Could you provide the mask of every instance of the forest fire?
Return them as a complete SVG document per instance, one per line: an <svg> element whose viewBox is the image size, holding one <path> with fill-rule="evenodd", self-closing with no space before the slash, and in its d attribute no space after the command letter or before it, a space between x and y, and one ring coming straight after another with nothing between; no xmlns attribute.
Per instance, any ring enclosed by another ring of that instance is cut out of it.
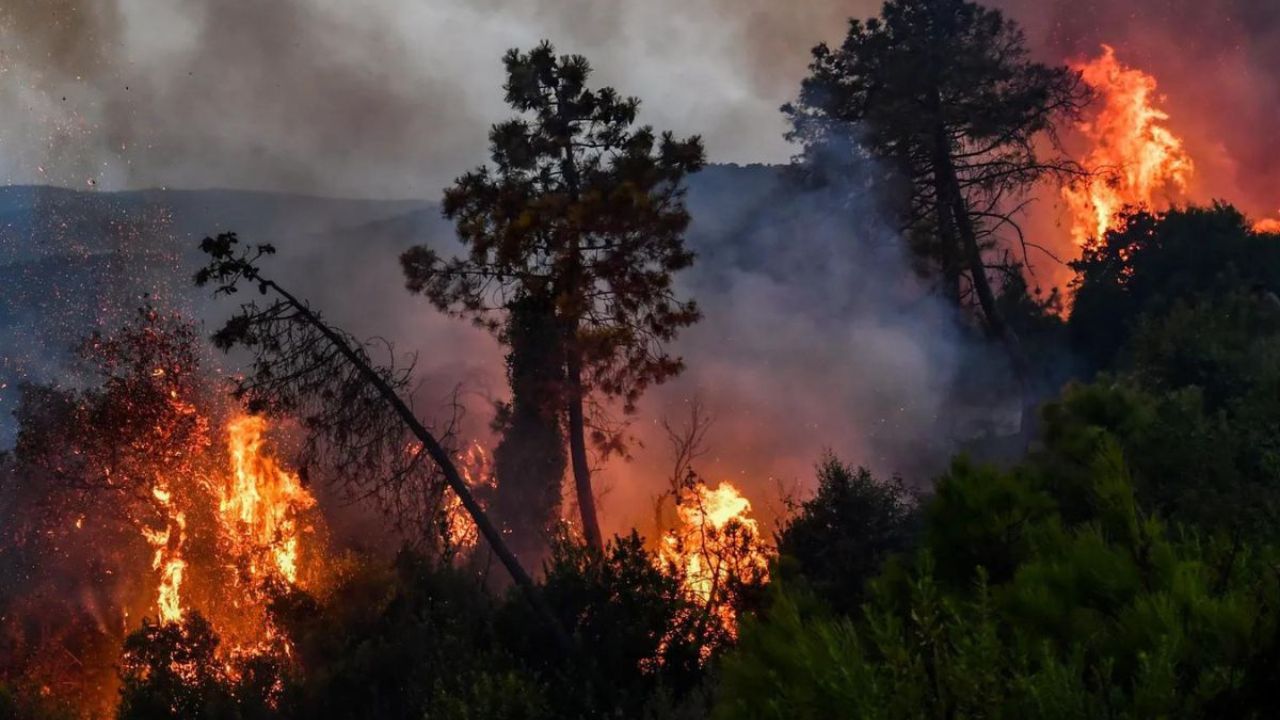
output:
<svg viewBox="0 0 1280 720"><path fill-rule="evenodd" d="M1274 132L1280 4L1240 0L1207 11L1149 0L1072 15L1068 0L889 0L832 34L848 3L801 11L718 2L677 14L685 33L670 33L671 12L605 7L603 23L501 1L425 14L397 1L353 10L340 3L191 1L162 14L123 1L62 0L0 9L9 114L0 212L0 719L305 718L815 720L831 717L1269 717L1275 714L1280 488L1280 217ZM516 25L549 38L509 48Z"/></svg>
<svg viewBox="0 0 1280 720"><path fill-rule="evenodd" d="M1079 130L1093 145L1081 164L1093 174L1083 184L1065 187L1062 192L1071 217L1071 237L1077 245L1083 246L1114 228L1120 215L1126 207L1152 208L1156 200L1177 198L1186 192L1195 167L1181 140L1164 123L1170 116L1158 106L1161 102L1155 78L1141 70L1125 65L1118 60L1112 47L1104 45L1102 55L1092 60L1075 65L1085 84L1098 95L1099 108L1092 119L1079 125Z"/></svg>
<svg viewBox="0 0 1280 720"><path fill-rule="evenodd" d="M678 525L663 537L660 552L662 558L673 566L691 599L715 613L723 629L732 637L736 632L736 613L725 597L742 585L762 582L768 578L768 555L760 543L758 521L751 517L751 503L734 485L723 480L714 490L701 482L686 488L677 506Z"/></svg>
<svg viewBox="0 0 1280 720"><path fill-rule="evenodd" d="M452 552L464 554L477 546L479 539L477 527L456 495L448 493L443 500L443 512L444 532L448 547ZM473 490L492 491L496 486L496 477L490 455L478 441L472 441L465 450L457 453L458 468L464 480Z"/></svg>

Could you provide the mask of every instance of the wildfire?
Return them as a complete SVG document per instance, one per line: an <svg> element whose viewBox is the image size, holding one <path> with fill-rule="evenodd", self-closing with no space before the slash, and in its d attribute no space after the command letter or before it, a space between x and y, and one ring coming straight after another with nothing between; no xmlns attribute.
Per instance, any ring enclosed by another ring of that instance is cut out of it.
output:
<svg viewBox="0 0 1280 720"><path fill-rule="evenodd" d="M226 465L221 465L209 454L206 463L187 462L179 467L167 467L150 492L163 522L159 529L143 525L141 532L154 550L152 569L158 572L155 607L161 624L186 622L188 610L196 611L222 639L218 649L219 672L235 680L243 661L264 655L287 657L293 653L287 638L275 627L266 610L274 588L299 585L307 536L316 533L308 514L317 504L295 473L289 471L270 455L265 440L268 422L259 416L239 415L225 423ZM182 457L202 456L206 446L176 452ZM181 677L194 676L175 659L174 671ZM194 405L183 405L184 414L199 413ZM311 551L306 557L322 560L317 553ZM307 568L321 567L311 562Z"/></svg>
<svg viewBox="0 0 1280 720"><path fill-rule="evenodd" d="M751 504L734 485L724 481L714 490L700 482L686 488L677 506L678 526L664 536L660 550L661 557L679 573L687 593L701 605L713 611L730 635L736 629L736 613L724 600L735 584L757 582L767 578L767 555L760 543L758 522L750 516Z"/></svg>
<svg viewBox="0 0 1280 720"><path fill-rule="evenodd" d="M479 540L477 528L456 494L449 492L444 497L444 513L445 531L450 547L456 550L465 551L474 548ZM496 487L496 479L490 455L477 441L473 441L466 450L457 454L458 468L465 482L473 489L481 488L490 489Z"/></svg>
<svg viewBox="0 0 1280 720"><path fill-rule="evenodd" d="M246 557L252 577L260 581L274 575L294 585L298 579L300 530L298 520L300 513L315 506L315 500L302 485L298 476L284 469L272 458L263 452L263 437L267 422L258 416L242 416L232 420L227 428L231 470L220 489L219 510L223 531L233 550Z"/></svg>
<svg viewBox="0 0 1280 720"><path fill-rule="evenodd" d="M1126 206L1150 207L1161 196L1176 196L1185 193L1194 171L1194 164L1184 148L1182 140L1163 124L1169 115L1158 107L1157 83L1151 75L1120 63L1111 47L1104 44L1102 56L1074 66L1082 75L1082 79L1101 99L1101 106L1093 120L1080 124L1080 130L1094 145L1082 164L1094 174L1085 183L1064 188L1062 193L1070 214L1072 239L1080 246L1116 227L1119 215Z"/></svg>

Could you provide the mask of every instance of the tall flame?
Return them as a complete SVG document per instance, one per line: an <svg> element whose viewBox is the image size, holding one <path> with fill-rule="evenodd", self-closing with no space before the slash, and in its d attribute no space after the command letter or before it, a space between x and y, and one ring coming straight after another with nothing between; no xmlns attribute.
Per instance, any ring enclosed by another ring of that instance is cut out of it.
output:
<svg viewBox="0 0 1280 720"><path fill-rule="evenodd" d="M1160 196L1174 196L1184 194L1194 173L1194 164L1184 148L1182 140L1164 125L1169 115L1158 107L1157 83L1151 75L1118 62L1112 47L1103 44L1103 55L1075 66L1083 80L1100 98L1101 106L1093 120L1080 124L1080 131L1094 144L1083 165L1094 174L1086 182L1064 188L1062 194L1071 215L1071 235L1076 244L1084 245L1117 226L1119 215L1126 206L1151 207Z"/></svg>
<svg viewBox="0 0 1280 720"><path fill-rule="evenodd" d="M235 549L248 556L250 570L256 580L274 574L292 584L298 581L299 553L299 513L314 506L315 500L302 485L298 476L286 470L262 450L266 421L258 416L242 416L232 420L227 428L231 470L220 489L219 507L224 533Z"/></svg>
<svg viewBox="0 0 1280 720"><path fill-rule="evenodd" d="M478 530L469 514L463 506L457 495L450 491L443 496L445 531L450 547L458 551L467 551L475 547L479 542ZM456 457L459 471L467 485L473 489L493 489L496 485L496 477L490 455L478 441L472 441L466 450L458 453Z"/></svg>

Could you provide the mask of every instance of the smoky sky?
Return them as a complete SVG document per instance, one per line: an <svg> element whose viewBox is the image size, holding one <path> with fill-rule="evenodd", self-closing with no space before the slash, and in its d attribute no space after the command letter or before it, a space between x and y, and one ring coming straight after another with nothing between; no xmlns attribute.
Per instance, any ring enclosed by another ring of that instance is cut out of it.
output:
<svg viewBox="0 0 1280 720"><path fill-rule="evenodd" d="M587 54L597 69L597 80L643 98L642 119L660 128L704 135L713 162L780 162L791 156L778 106L793 96L815 42L840 40L848 16L869 17L879 6L870 0L779 2L771 0L460 0L343 2L328 0L3 0L0 104L6 120L0 131L0 180L88 187L242 187L362 197L434 197L454 176L485 159L486 128L507 114L501 103L501 53L548 38L563 51ZM1122 59L1154 72L1205 173L1205 194L1236 199L1258 213L1280 202L1276 117L1280 117L1280 6L1270 0L1133 0L992 0L1026 28L1034 52L1053 63L1096 53L1100 42L1118 45Z"/></svg>

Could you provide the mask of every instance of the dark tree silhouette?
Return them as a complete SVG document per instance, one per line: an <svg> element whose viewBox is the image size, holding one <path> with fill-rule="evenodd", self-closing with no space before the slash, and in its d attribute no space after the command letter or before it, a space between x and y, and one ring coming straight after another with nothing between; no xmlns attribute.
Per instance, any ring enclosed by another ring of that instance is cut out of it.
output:
<svg viewBox="0 0 1280 720"><path fill-rule="evenodd" d="M694 303L677 298L671 277L694 260L682 241L690 218L684 207L684 178L705 164L700 138L678 139L635 124L639 100L621 97L612 89L588 90L589 63L581 56L556 56L552 45L544 43L526 54L513 50L506 54L506 101L522 115L493 127L490 134L493 169L484 166L461 177L444 195L444 209L470 254L447 261L425 246L413 248L401 257L409 290L423 293L440 309L469 318L499 335L512 304L532 296L550 297L564 361L553 380L562 380L562 405L584 534L591 546L602 548L591 485L586 440L589 423L595 443L607 451L620 449L622 439L603 422L590 423L587 412L592 397L619 398L628 413L647 387L676 375L683 365L664 348L679 330L699 319Z"/></svg>
<svg viewBox="0 0 1280 720"><path fill-rule="evenodd" d="M503 436L494 451L494 468L499 484L489 506L496 519L509 535L513 549L527 564L544 557L548 540L559 517L562 484L566 467L565 442L561 405L564 360L551 298L545 295L527 295L511 305L502 340L510 349L507 358L507 371L512 394L510 403L499 403L494 426Z"/></svg>
<svg viewBox="0 0 1280 720"><path fill-rule="evenodd" d="M1024 262L1029 244L1017 222L1031 184L1050 175L1064 181L1082 170L1061 153L1054 130L1057 123L1076 114L1090 98L1076 73L1064 67L1051 67L1029 60L1021 29L998 12L964 0L888 0L877 18L851 21L849 33L840 48L818 45L798 99L782 108L793 125L788 137L804 145L804 160L811 166L829 168L870 159L903 191L899 203L902 227L920 258L940 277L945 292L961 305L977 305L988 332L1006 343L1020 380L1027 382L1026 358L997 301L993 277L1019 271L1009 254L1011 243L1021 249Z"/></svg>

